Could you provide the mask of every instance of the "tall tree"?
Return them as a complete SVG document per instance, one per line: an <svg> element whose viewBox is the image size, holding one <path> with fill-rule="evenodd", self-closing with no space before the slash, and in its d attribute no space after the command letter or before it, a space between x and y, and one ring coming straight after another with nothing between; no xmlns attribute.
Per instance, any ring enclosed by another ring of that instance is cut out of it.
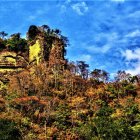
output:
<svg viewBox="0 0 140 140"><path fill-rule="evenodd" d="M79 72L83 79L87 79L88 77L88 71L89 65L84 62L86 61L77 61L77 66L79 70Z"/></svg>

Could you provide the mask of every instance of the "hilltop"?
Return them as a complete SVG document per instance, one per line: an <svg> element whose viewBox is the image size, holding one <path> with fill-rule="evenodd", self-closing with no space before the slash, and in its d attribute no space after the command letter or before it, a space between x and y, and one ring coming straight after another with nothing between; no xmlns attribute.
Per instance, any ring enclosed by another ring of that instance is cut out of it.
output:
<svg viewBox="0 0 140 140"><path fill-rule="evenodd" d="M49 67L53 67L53 65L65 66L66 62L64 58L65 54L65 47L67 46L67 42L68 42L67 38L61 35L60 31L58 29L54 30L50 29L50 27L46 25L41 25L43 26L38 27L34 25L31 25L28 30L26 39L20 37L20 33L16 33L11 35L9 39L4 37L8 35L4 31L0 33L1 37L0 42L0 55L1 53L0 60L0 71L6 72L7 71L16 71L20 68L26 68L30 66L31 65L38 64L42 62L46 62L48 66Z"/></svg>

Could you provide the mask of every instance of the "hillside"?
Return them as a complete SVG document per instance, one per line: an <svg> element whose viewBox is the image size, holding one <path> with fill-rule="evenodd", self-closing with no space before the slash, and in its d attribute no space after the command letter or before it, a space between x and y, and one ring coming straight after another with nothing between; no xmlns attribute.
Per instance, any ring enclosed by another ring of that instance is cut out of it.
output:
<svg viewBox="0 0 140 140"><path fill-rule="evenodd" d="M66 47L68 44L68 39L62 35L58 29L50 29L50 27L46 25L39 27L31 25L27 33L27 39L20 38L20 33L16 33L8 38L5 32L1 32L0 47L0 59L0 136L0 140L56 140L54 139L63 140L140 140L140 75L132 76L132 75L120 70L116 75L113 81L109 81L109 73L104 70L96 69L89 71L89 65L83 60L75 62L68 62L65 57L66 51Z"/></svg>

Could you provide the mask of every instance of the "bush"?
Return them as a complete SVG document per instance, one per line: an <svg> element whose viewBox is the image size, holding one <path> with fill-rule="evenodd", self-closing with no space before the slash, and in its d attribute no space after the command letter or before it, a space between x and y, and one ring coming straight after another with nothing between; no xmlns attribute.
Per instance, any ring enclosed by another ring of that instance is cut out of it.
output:
<svg viewBox="0 0 140 140"><path fill-rule="evenodd" d="M15 123L16 122L9 121L11 120L1 119L0 122L0 140L21 140L22 139L20 130L18 129Z"/></svg>

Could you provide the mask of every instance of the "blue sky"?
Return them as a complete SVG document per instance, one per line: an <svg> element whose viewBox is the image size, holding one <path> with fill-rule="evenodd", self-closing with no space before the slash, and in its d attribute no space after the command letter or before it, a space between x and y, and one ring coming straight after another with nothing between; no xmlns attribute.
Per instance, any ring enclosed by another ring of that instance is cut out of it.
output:
<svg viewBox="0 0 140 140"><path fill-rule="evenodd" d="M135 0L79 0L75 1L71 0L45 0L47 1L29 0L31 1L23 0L16 1L10 0L4 0L0 2L0 31L5 31L10 34L20 32L24 38L29 26L33 24L40 26L41 25L46 24L53 28L57 28L61 30L63 35L67 36L70 44L67 48L67 54L66 58L72 61L83 60L90 65L90 70L97 68L106 70L112 74L120 70L125 70L130 73L134 75L140 73L140 2Z"/></svg>

